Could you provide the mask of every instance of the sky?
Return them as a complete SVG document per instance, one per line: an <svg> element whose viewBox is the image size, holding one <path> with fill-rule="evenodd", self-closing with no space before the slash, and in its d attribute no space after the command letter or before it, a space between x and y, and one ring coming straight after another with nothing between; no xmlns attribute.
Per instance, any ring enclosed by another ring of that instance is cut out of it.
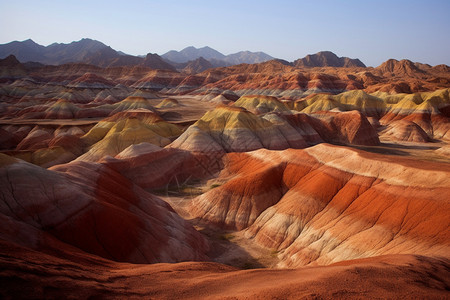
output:
<svg viewBox="0 0 450 300"><path fill-rule="evenodd" d="M279 1L249 0L206 1L200 0L170 0L72 1L28 0L22 1L0 0L0 44L31 39L40 44L47 45L55 42L67 43L85 38L97 39L117 50L134 55L142 55L150 52L162 54L170 50L180 50L188 46L200 47L209 46L226 55L244 50L264 52L272 56L290 61L324 50L332 51L338 55L361 59L367 66L378 66L389 58L410 60L435 65L444 63L450 66L450 0L388 0L337 0Z"/></svg>

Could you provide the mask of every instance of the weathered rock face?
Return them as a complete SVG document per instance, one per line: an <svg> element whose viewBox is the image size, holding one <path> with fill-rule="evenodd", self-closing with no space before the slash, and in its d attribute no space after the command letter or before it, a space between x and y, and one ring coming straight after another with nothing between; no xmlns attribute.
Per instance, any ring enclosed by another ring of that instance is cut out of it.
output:
<svg viewBox="0 0 450 300"><path fill-rule="evenodd" d="M427 135L429 139L442 139L446 140L450 139L450 113L450 95L449 88L432 92L409 94L388 95L384 94L379 94L388 105L385 115L380 120L380 124L388 126L394 121L401 120L413 122L423 130ZM410 127L413 131L417 131L414 126ZM412 135L417 136L417 134Z"/></svg>
<svg viewBox="0 0 450 300"><path fill-rule="evenodd" d="M247 153L231 153L226 156L224 169L217 180L225 183L196 198L190 207L190 211L193 216L224 227L246 230L246 236L265 246L280 251L281 266L294 267L311 264L329 264L337 261L389 254L410 253L448 257L449 250L448 215L450 208L447 197L450 191L450 165L417 161L374 154L342 147L321 144L304 150L269 151L264 149Z"/></svg>
<svg viewBox="0 0 450 300"><path fill-rule="evenodd" d="M281 102L275 97L264 96L258 95L254 95L252 96L243 96L232 105L238 107L242 107L255 114L264 114L270 112L277 112L286 113L290 110Z"/></svg>
<svg viewBox="0 0 450 300"><path fill-rule="evenodd" d="M330 142L359 145L379 145L380 143L377 132L369 122L365 116L358 111L350 111L348 112L342 112L338 113L332 112L327 112L320 114L316 114L310 117L309 120L311 125L324 141ZM295 115L290 119L297 118Z"/></svg>
<svg viewBox="0 0 450 300"><path fill-rule="evenodd" d="M104 165L84 162L77 162L60 166L47 170L1 154L0 182L2 187L1 192L3 200L0 205L0 216L4 225L0 230L0 236L4 239L38 250L53 248L46 243L49 236L57 239L65 244L111 260L138 263L173 262L188 260L205 260L208 246L203 237L192 227L174 212L168 204L143 190L112 169Z"/></svg>
<svg viewBox="0 0 450 300"><path fill-rule="evenodd" d="M207 113L198 121L190 127L177 139L169 147L191 151L212 154L234 152L244 152L264 148L274 150L280 150L290 148L303 148L324 141L350 144L373 145L379 145L379 140L377 134L364 115L357 111L338 113L328 112L311 116L300 114L293 114L288 110L283 113L277 113L273 112L262 115L256 115L241 107L220 107ZM259 103L255 98L242 98L236 104L241 105L247 105ZM277 106L283 104L274 98L269 101L277 101ZM247 103L241 100L248 100Z"/></svg>
<svg viewBox="0 0 450 300"><path fill-rule="evenodd" d="M118 113L112 117L102 120L80 139L89 150L77 159L85 161L97 161L106 156L114 156L124 150L131 145L146 142L154 144L158 146L165 146L181 134L180 128L175 125L166 122L153 112L146 110L126 110L128 111Z"/></svg>
<svg viewBox="0 0 450 300"><path fill-rule="evenodd" d="M417 75L421 75L425 73L424 70L422 70L411 61L405 59L400 61L393 59L389 59L376 68L376 72L377 71L388 76L405 76L405 77L409 76L416 77Z"/></svg>
<svg viewBox="0 0 450 300"><path fill-rule="evenodd" d="M379 120L380 124L388 127L387 135L396 140L405 141L418 141L425 142L435 139L449 139L448 133L450 129L450 121L449 116L450 106L449 89L443 89L432 92L427 92L411 94L389 94L380 92L369 95L362 91L352 91L335 95L319 94L310 96L298 101L285 103L288 107L306 114L315 115L333 114L342 118L341 122L346 118L342 112L353 110L358 111L365 116L370 118ZM390 123L400 120L407 121L394 124ZM345 137L341 142L350 142ZM327 141L333 141L328 138L323 139ZM368 136L368 141L373 139ZM361 124L366 123L364 119ZM398 131L404 133L394 133Z"/></svg>
<svg viewBox="0 0 450 300"><path fill-rule="evenodd" d="M293 103L293 109L306 113L313 113L334 110L344 111L357 110L361 112L365 115L379 118L384 114L386 105L382 99L368 94L363 91L359 90L357 91L352 91L341 93L336 95L322 94L315 94Z"/></svg>
<svg viewBox="0 0 450 300"><path fill-rule="evenodd" d="M171 98L167 98L163 100L155 107L160 108L168 108L180 106L180 103L175 99Z"/></svg>
<svg viewBox="0 0 450 300"><path fill-rule="evenodd" d="M397 141L418 142L424 143L430 141L430 139L425 131L419 126L415 123L411 121L403 120L399 120L390 122L386 129L379 134L384 138L386 138Z"/></svg>
<svg viewBox="0 0 450 300"><path fill-rule="evenodd" d="M240 230L245 228L252 224L259 215L265 210L278 202L284 192L283 183L281 179L284 169L282 165L262 164L257 161L253 161L245 159L248 155L245 153L234 153L227 155L224 159L224 169L219 177L223 180L230 178L226 183L210 190L197 198L192 202L189 209L191 214L195 217L202 219L221 227Z"/></svg>
<svg viewBox="0 0 450 300"><path fill-rule="evenodd" d="M241 152L249 151L261 148L273 149L300 148L307 146L302 136L295 131L291 131L292 135L282 132L282 127L263 118L255 115L242 108L236 107L220 107L207 113L199 120L191 126L177 139L170 146L172 147L197 152L210 153Z"/></svg>
<svg viewBox="0 0 450 300"><path fill-rule="evenodd" d="M6 154L13 156L43 167L49 167L56 164L69 162L81 154L83 147L80 138L92 125L83 125L79 126L71 125L38 125L34 126L26 125L7 125L2 127L3 134L2 137L2 145Z"/></svg>
<svg viewBox="0 0 450 300"><path fill-rule="evenodd" d="M192 153L188 151L172 148L161 148L155 145L148 143L142 143L130 146L113 158L108 156L99 162L112 168L141 187L147 189L152 189L165 187L171 185L181 185L188 180L193 181L212 177L217 172L222 168L221 160L211 156Z"/></svg>
<svg viewBox="0 0 450 300"><path fill-rule="evenodd" d="M186 68L196 74L187 75L170 70L153 70L145 66L161 67L167 64L154 55L136 59L124 56L99 64L100 55L89 61L105 67L82 64L47 66L32 63L22 64L12 56L0 61L0 151L11 156L0 155L0 283L0 298L63 298L69 291L81 298L97 297L188 298L222 297L251 298L338 298L374 296L380 298L444 298L448 295L450 250L449 220L450 168L448 161L450 133L450 68L444 65L433 67L408 61L391 60L377 68L365 68L355 61L323 53L297 61L297 66L281 60L211 69L196 73L206 65L200 60ZM266 265L264 260L277 261L279 268L309 266L295 270L263 270L241 271L220 264L187 262L181 264L133 265L129 263L177 262L187 260L230 259L244 252L218 253L229 247L234 242ZM221 228L240 231L234 241L218 241L213 224ZM167 186L165 198L179 211L199 220L185 221L165 202L149 192L163 192ZM190 222L205 228L205 236L194 230ZM406 145L409 143L437 142L430 145ZM210 252L206 237L213 239ZM364 149L385 155L364 152L356 149ZM331 146L323 142L348 146Z"/></svg>

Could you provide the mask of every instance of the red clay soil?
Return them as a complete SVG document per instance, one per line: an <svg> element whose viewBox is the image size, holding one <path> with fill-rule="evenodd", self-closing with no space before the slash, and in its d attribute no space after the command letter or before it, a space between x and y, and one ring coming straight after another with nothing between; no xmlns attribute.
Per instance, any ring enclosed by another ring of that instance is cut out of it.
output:
<svg viewBox="0 0 450 300"><path fill-rule="evenodd" d="M131 299L135 298L156 299L340 299L422 299L427 298L442 299L450 297L450 260L412 255L393 255L343 262L323 267L309 267L297 269L272 270L264 269L240 270L216 263L198 262L191 262L168 264L137 265L113 262L89 255L77 253L65 253L62 258L34 251L0 240L0 299L54 299L58 298L73 299Z"/></svg>

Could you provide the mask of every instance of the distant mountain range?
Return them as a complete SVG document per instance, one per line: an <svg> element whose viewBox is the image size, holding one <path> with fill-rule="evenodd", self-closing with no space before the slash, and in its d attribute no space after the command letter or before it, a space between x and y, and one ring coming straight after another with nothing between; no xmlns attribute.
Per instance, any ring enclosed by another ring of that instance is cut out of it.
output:
<svg viewBox="0 0 450 300"><path fill-rule="evenodd" d="M85 39L67 44L59 43L55 43L48 46L43 46L36 43L33 40L29 39L21 42L16 41L6 44L0 45L0 58L6 57L12 54L21 62L36 62L49 65L57 65L76 62L90 64L102 67L130 66L135 65L145 66L157 69L161 69L176 70L173 66L162 59L159 55L149 53L146 57L141 57L123 54L98 41L90 39Z"/></svg>
<svg viewBox="0 0 450 300"><path fill-rule="evenodd" d="M191 46L179 51L172 50L162 55L163 58L172 62L179 63L184 63L195 60L201 57L209 61L213 64L220 64L221 61L223 65L234 65L244 63L250 64L257 63L266 62L275 58L263 52L258 52L242 51L232 54L226 56L223 54L209 47L197 48Z"/></svg>
<svg viewBox="0 0 450 300"><path fill-rule="evenodd" d="M161 55L149 53L145 56L133 56L115 50L99 41L85 38L68 44L60 43L54 43L48 46L39 45L30 39L23 41L15 41L0 45L0 58L5 58L12 54L21 62L35 62L50 65L58 65L68 63L84 63L104 67L135 66L143 66L155 69L176 70L191 74L198 73L210 68L229 66L245 63L252 64L273 60L273 57L263 52L242 51L229 55L225 55L210 47L196 48L191 46L179 51L173 50ZM351 59L347 57L339 57L330 51L325 51L310 55L292 62L282 61L287 65L298 67L366 67L359 59Z"/></svg>

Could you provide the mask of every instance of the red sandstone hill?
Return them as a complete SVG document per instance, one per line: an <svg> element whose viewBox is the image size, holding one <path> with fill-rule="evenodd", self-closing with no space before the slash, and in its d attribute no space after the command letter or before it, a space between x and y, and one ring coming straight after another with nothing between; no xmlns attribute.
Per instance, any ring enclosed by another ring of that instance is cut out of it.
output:
<svg viewBox="0 0 450 300"><path fill-rule="evenodd" d="M448 257L449 243L449 233L447 229L450 225L447 216L450 210L447 196L450 192L450 165L403 158L397 158L340 147L322 144L303 150L268 151L264 149L252 152L227 154L224 158L224 168L216 181L224 183L193 200L189 209L193 216L218 226L240 230L244 229L247 237L268 248L279 251L280 266L296 267L306 265L329 264L337 261L390 254L412 253Z"/></svg>
<svg viewBox="0 0 450 300"><path fill-rule="evenodd" d="M347 57L339 57L333 53L329 51L323 51L312 55L308 55L301 59L294 61L293 64L296 67L347 67L360 67L365 68L366 66L358 59L351 59Z"/></svg>
<svg viewBox="0 0 450 300"><path fill-rule="evenodd" d="M85 73L85 74L76 79L69 83L69 86L83 87L90 88L108 88L112 87L116 85L115 83L100 76L92 73Z"/></svg>
<svg viewBox="0 0 450 300"><path fill-rule="evenodd" d="M422 65L416 65L409 60L403 60L399 61L394 59L390 59L385 62L375 69L381 71L382 75L393 76L406 76L413 77L420 76L426 72L422 69L424 67L429 69L429 67Z"/></svg>
<svg viewBox="0 0 450 300"><path fill-rule="evenodd" d="M228 90L234 91L240 94L263 94L296 99L302 98L312 93L327 92L335 94L348 90L363 89L369 92L379 91L392 92L412 92L429 91L448 87L450 83L450 75L446 66L429 67L422 64L415 64L406 60L401 61L389 60L377 68L345 67L329 67L297 68L278 60L274 60L257 64L244 64L228 67L210 69L194 75L180 74L163 66L156 62L153 56L149 55L145 60L149 62L134 66L101 68L83 64L72 64L57 66L41 66L25 67L21 65L13 67L0 67L3 71L3 80L16 80L17 76L13 76L15 68L20 77L27 76L38 82L49 82L65 84L67 80L74 80L88 72L117 83L143 88L150 88L156 90L163 89L171 93L178 94L192 93L197 94L205 94L213 92L217 95ZM170 70L158 71L141 66L148 66L152 68L161 68ZM26 68L19 72L18 68Z"/></svg>
<svg viewBox="0 0 450 300"><path fill-rule="evenodd" d="M38 251L57 251L61 244L64 249L76 248L75 252L85 251L114 261L141 263L172 262L188 260L205 260L208 246L204 238L185 221L178 216L167 203L146 192L113 170L104 165L82 162L77 162L47 170L1 154L0 178L3 201L0 207L0 218L2 225L0 231L1 238Z"/></svg>

